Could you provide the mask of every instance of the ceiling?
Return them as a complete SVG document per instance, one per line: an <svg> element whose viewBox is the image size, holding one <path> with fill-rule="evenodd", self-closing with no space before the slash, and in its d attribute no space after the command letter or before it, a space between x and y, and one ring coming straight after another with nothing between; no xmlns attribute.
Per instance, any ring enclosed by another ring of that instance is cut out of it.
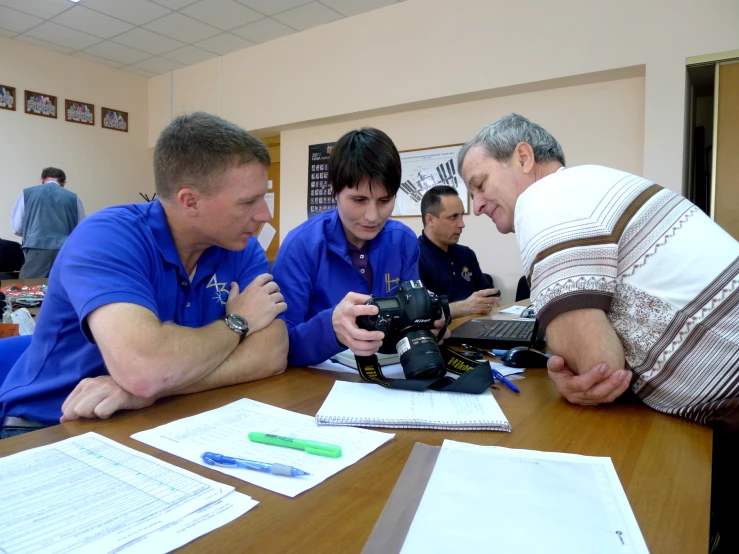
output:
<svg viewBox="0 0 739 554"><path fill-rule="evenodd" d="M396 3L403 0L84 0L77 3L67 0L0 0L0 36L17 40L146 77L164 73L324 24Z"/></svg>

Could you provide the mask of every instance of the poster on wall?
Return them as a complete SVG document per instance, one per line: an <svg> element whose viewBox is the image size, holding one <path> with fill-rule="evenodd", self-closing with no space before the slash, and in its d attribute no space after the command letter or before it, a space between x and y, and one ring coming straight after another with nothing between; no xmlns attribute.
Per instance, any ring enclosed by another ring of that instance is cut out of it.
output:
<svg viewBox="0 0 739 554"><path fill-rule="evenodd" d="M15 87L11 87L7 85L0 84L0 109L16 110L16 91Z"/></svg>
<svg viewBox="0 0 739 554"><path fill-rule="evenodd" d="M128 112L124 112L119 110L115 110L110 108L103 107L101 108L102 120L102 127L105 128L124 132L128 132L129 119Z"/></svg>
<svg viewBox="0 0 739 554"><path fill-rule="evenodd" d="M308 183L307 214L309 219L325 211L335 208L336 204L331 192L331 188L328 182L328 160L334 143L324 143L309 146Z"/></svg>
<svg viewBox="0 0 739 554"><path fill-rule="evenodd" d="M57 118L57 97L55 96L45 94L27 90L25 90L25 113L44 117Z"/></svg>
<svg viewBox="0 0 739 554"><path fill-rule="evenodd" d="M92 104L66 99L65 102L65 121L94 126L94 105Z"/></svg>
<svg viewBox="0 0 739 554"><path fill-rule="evenodd" d="M448 185L456 188L463 203L465 213L469 213L469 200L467 188L458 173L457 162L457 157L462 145L458 144L421 149L400 152L402 171L401 183L392 215L393 217L420 216L421 212L420 204L424 193L430 188L440 185Z"/></svg>

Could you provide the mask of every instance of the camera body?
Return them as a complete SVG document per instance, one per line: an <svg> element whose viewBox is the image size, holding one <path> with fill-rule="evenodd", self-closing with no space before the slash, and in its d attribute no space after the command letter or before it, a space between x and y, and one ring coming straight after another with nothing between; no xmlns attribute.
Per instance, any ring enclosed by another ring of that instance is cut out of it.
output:
<svg viewBox="0 0 739 554"><path fill-rule="evenodd" d="M357 324L361 329L382 331L386 335L379 353L390 354L397 352L400 356L400 361L407 378L427 378L443 376L446 372L446 366L439 350L436 338L431 331L434 327L434 322L449 313L447 296L438 296L428 291L420 280L412 280L401 283L392 296L370 299L365 304L377 306L380 313L370 316L365 315L357 317Z"/></svg>

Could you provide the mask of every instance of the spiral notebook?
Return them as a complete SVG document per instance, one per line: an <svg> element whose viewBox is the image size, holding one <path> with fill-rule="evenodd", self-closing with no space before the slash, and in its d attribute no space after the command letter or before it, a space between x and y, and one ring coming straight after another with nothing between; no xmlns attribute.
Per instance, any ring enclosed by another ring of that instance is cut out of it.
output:
<svg viewBox="0 0 739 554"><path fill-rule="evenodd" d="M511 432L510 424L493 396L490 390L478 395L431 391L418 392L386 388L372 384L337 381L316 416L316 424L321 425L354 426L395 428L412 428L450 430L492 430Z"/></svg>

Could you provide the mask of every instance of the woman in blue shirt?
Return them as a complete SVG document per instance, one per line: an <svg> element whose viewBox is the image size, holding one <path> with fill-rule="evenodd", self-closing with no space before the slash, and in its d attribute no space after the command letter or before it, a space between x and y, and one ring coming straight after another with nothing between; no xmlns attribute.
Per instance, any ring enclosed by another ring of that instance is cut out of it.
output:
<svg viewBox="0 0 739 554"><path fill-rule="evenodd" d="M338 207L305 222L289 233L280 248L273 270L274 279L281 287L288 309L282 316L288 327L290 346L288 364L301 366L319 363L347 348L359 355L367 356L377 352L384 336L382 332L361 330L356 324L356 316L377 314L377 307L363 305L371 296L379 297L391 295L401 282L418 278L419 245L413 231L400 222L389 220L401 182L401 161L395 145L385 133L377 129L365 128L347 133L335 143L328 164L328 179Z"/></svg>

